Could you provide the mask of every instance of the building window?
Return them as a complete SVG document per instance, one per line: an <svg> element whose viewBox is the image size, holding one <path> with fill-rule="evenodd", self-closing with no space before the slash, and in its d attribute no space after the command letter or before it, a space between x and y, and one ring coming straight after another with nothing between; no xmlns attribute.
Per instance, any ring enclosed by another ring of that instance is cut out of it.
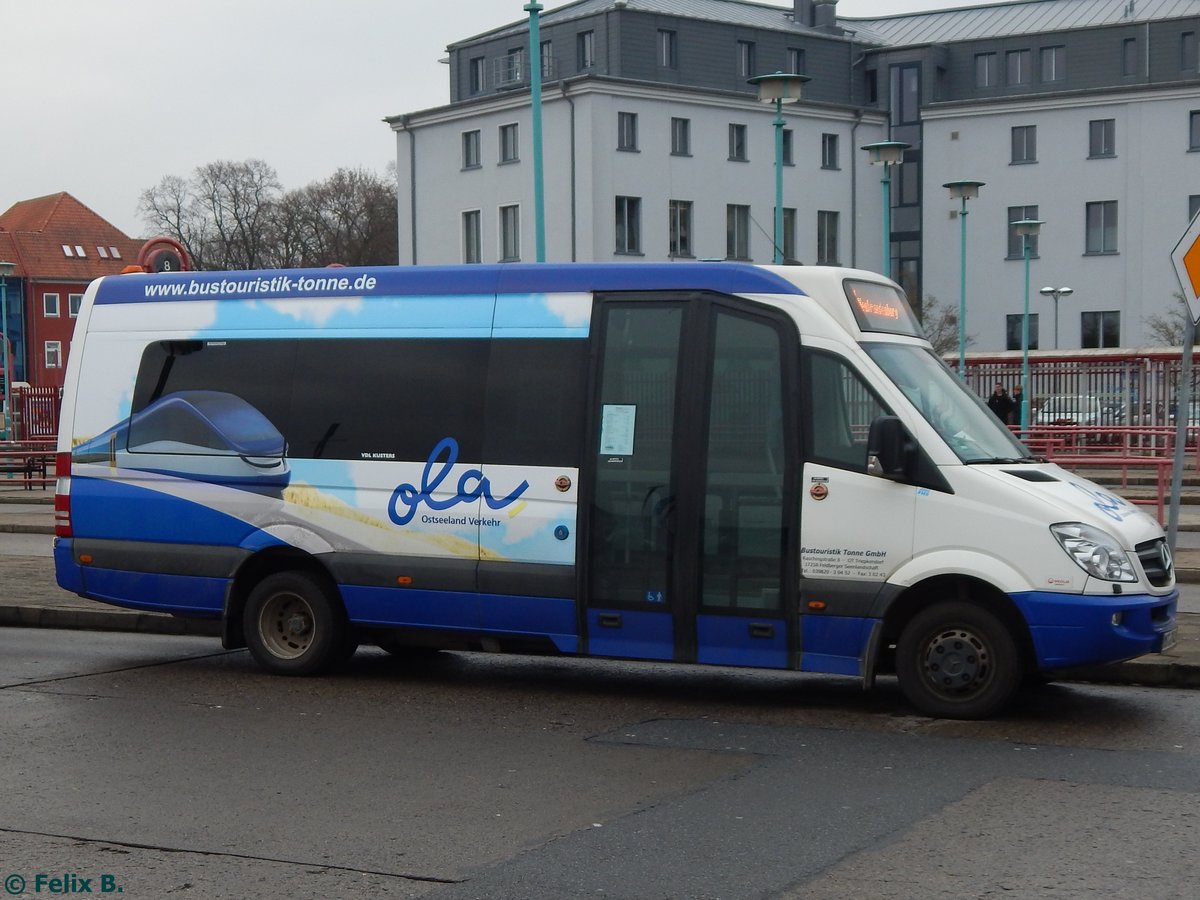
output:
<svg viewBox="0 0 1200 900"><path fill-rule="evenodd" d="M1122 73L1127 76L1136 74L1137 70L1137 42L1135 38L1128 38L1123 40L1122 47Z"/></svg>
<svg viewBox="0 0 1200 900"><path fill-rule="evenodd" d="M729 124L729 159L733 161L747 161L746 132L746 126L743 124Z"/></svg>
<svg viewBox="0 0 1200 900"><path fill-rule="evenodd" d="M795 208L786 208L782 209L782 226L783 230L781 251L784 263L789 264L797 261L796 242L796 230L797 212Z"/></svg>
<svg viewBox="0 0 1200 900"><path fill-rule="evenodd" d="M470 264L481 263L481 210L469 210L462 213L462 262Z"/></svg>
<svg viewBox="0 0 1200 900"><path fill-rule="evenodd" d="M661 67L673 69L678 67L677 46L677 33L672 30L659 29L658 34L658 62Z"/></svg>
<svg viewBox="0 0 1200 900"><path fill-rule="evenodd" d="M1090 254L1113 254L1117 252L1117 201L1103 201L1086 203L1086 244L1085 253Z"/></svg>
<svg viewBox="0 0 1200 900"><path fill-rule="evenodd" d="M519 135L517 122L499 126L499 146L500 150L499 161L505 163L519 161Z"/></svg>
<svg viewBox="0 0 1200 900"><path fill-rule="evenodd" d="M1180 67L1182 71L1189 72L1193 72L1197 70L1197 44L1195 32L1185 32L1181 34L1180 43Z"/></svg>
<svg viewBox="0 0 1200 900"><path fill-rule="evenodd" d="M551 78L555 78L555 68L552 44L552 41L543 41L540 45L540 50L539 57L540 61L541 75L543 79Z"/></svg>
<svg viewBox="0 0 1200 900"><path fill-rule="evenodd" d="M1200 111L1191 111L1189 115L1189 133L1190 131L1189 146L1189 150L1200 150Z"/></svg>
<svg viewBox="0 0 1200 900"><path fill-rule="evenodd" d="M784 128L781 135L782 141L781 163L788 166L794 165L794 134L792 129Z"/></svg>
<svg viewBox="0 0 1200 900"><path fill-rule="evenodd" d="M1041 76L1041 81L1045 83L1061 81L1065 79L1065 46L1052 46L1040 48Z"/></svg>
<svg viewBox="0 0 1200 900"><path fill-rule="evenodd" d="M78 293L68 295L68 306L69 316L73 318L77 317L79 313L82 304L83 294Z"/></svg>
<svg viewBox="0 0 1200 900"><path fill-rule="evenodd" d="M507 51L505 55L496 60L497 72L497 84L502 85L515 85L524 82L525 78L524 72L525 68L525 52L523 48L512 48Z"/></svg>
<svg viewBox="0 0 1200 900"><path fill-rule="evenodd" d="M671 257L694 257L691 239L693 206L693 201L675 200L669 200L669 253Z"/></svg>
<svg viewBox="0 0 1200 900"><path fill-rule="evenodd" d="M750 206L729 204L727 208L727 240L726 255L728 259L750 260L749 242Z"/></svg>
<svg viewBox="0 0 1200 900"><path fill-rule="evenodd" d="M1200 195L1189 195L1188 202L1188 220L1189 222L1196 217L1197 213L1200 212Z"/></svg>
<svg viewBox="0 0 1200 900"><path fill-rule="evenodd" d="M976 88L994 87L998 84L997 53L982 53L975 55L975 84Z"/></svg>
<svg viewBox="0 0 1200 900"><path fill-rule="evenodd" d="M638 118L636 113L618 112L618 142L617 149L625 151L636 151L638 147L637 122Z"/></svg>
<svg viewBox="0 0 1200 900"><path fill-rule="evenodd" d="M60 297L58 293L46 293L43 295L44 317L60 317Z"/></svg>
<svg viewBox="0 0 1200 900"><path fill-rule="evenodd" d="M793 74L804 74L806 62L804 50L799 48L787 48L787 71Z"/></svg>
<svg viewBox="0 0 1200 900"><path fill-rule="evenodd" d="M1038 205L1008 207L1008 227L1007 231L1008 239L1008 246L1007 259L1022 259L1024 237L1017 233L1016 227L1012 223L1022 220L1036 220L1038 216ZM1028 238L1031 258L1038 256L1038 236L1032 236Z"/></svg>
<svg viewBox="0 0 1200 900"><path fill-rule="evenodd" d="M1030 83L1032 79L1031 64L1032 52L1028 49L1010 51L1006 52L1006 61L1007 81L1008 85L1021 85Z"/></svg>
<svg viewBox="0 0 1200 900"><path fill-rule="evenodd" d="M671 155L690 156L690 120L686 118L671 118Z"/></svg>
<svg viewBox="0 0 1200 900"><path fill-rule="evenodd" d="M1081 345L1083 349L1102 348L1114 348L1120 346L1120 313L1116 311L1102 311L1098 312L1081 312Z"/></svg>
<svg viewBox="0 0 1200 900"><path fill-rule="evenodd" d="M462 169L477 168L481 166L481 157L480 153L481 145L480 130L475 130L462 133Z"/></svg>
<svg viewBox="0 0 1200 900"><path fill-rule="evenodd" d="M640 197L617 196L615 208L616 240L615 253L620 254L641 254L640 231Z"/></svg>
<svg viewBox="0 0 1200 900"><path fill-rule="evenodd" d="M585 70L593 68L595 63L594 42L594 31L588 30L578 34L576 39L577 59L577 65L580 70Z"/></svg>
<svg viewBox="0 0 1200 900"><path fill-rule="evenodd" d="M1036 162L1037 157L1036 150L1036 126L1014 126L1011 130L1011 163L1015 164Z"/></svg>
<svg viewBox="0 0 1200 900"><path fill-rule="evenodd" d="M478 94L484 91L485 87L485 57L475 57L470 59L469 64L469 88L471 94Z"/></svg>
<svg viewBox="0 0 1200 900"><path fill-rule="evenodd" d="M518 261L520 257L520 218L519 205L514 204L500 207L499 212L500 238L500 261L505 262Z"/></svg>
<svg viewBox="0 0 1200 900"><path fill-rule="evenodd" d="M839 249L838 245L839 229L839 213L835 211L818 211L817 218L817 265L839 265Z"/></svg>
<svg viewBox="0 0 1200 900"><path fill-rule="evenodd" d="M45 341L45 368L50 369L62 368L61 341Z"/></svg>
<svg viewBox="0 0 1200 900"><path fill-rule="evenodd" d="M756 67L756 56L755 43L750 41L737 41L738 63L738 73L743 77L749 78L757 74Z"/></svg>
<svg viewBox="0 0 1200 900"><path fill-rule="evenodd" d="M1023 314L1006 315L1006 350L1024 350L1022 339ZM1030 313L1029 318L1029 340L1028 349L1035 350L1039 348L1038 323L1038 313Z"/></svg>
<svg viewBox="0 0 1200 900"><path fill-rule="evenodd" d="M822 134L822 151L821 166L825 169L839 169L838 148L838 134Z"/></svg>
<svg viewBox="0 0 1200 900"><path fill-rule="evenodd" d="M1090 120L1089 127L1089 158L1115 157L1115 119Z"/></svg>

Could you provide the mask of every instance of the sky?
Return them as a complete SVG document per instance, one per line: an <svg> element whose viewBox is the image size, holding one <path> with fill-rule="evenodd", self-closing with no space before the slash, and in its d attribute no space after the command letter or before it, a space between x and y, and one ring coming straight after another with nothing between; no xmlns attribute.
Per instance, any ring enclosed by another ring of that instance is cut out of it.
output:
<svg viewBox="0 0 1200 900"><path fill-rule="evenodd" d="M262 159L275 169L286 191L328 178L339 168L363 168L381 173L394 158L395 137L382 118L449 103L445 46L496 27L527 19L523 0L346 0L298 3L293 0L205 0L196 4L137 0L0 0L4 39L0 59L4 99L0 109L0 212L19 201L65 190L132 237L148 236L136 209L140 195L169 175L188 178L197 167L216 161ZM839 0L839 16L864 17L981 4L970 0ZM566 4L542 0L547 11ZM763 1L791 9L789 0Z"/></svg>

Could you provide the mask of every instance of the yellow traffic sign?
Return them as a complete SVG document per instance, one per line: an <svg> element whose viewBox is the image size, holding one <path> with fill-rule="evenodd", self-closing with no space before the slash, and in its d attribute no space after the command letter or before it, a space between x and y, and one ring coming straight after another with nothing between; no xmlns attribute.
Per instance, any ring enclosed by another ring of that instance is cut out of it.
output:
<svg viewBox="0 0 1200 900"><path fill-rule="evenodd" d="M1200 212L1193 219L1172 253L1172 260L1194 324L1200 322Z"/></svg>

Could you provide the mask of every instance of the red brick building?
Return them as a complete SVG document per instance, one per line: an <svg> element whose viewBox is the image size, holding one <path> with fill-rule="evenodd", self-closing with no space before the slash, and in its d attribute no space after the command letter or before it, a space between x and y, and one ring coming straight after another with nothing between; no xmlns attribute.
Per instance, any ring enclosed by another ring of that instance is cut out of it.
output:
<svg viewBox="0 0 1200 900"><path fill-rule="evenodd" d="M12 365L14 381L26 381L36 387L62 386L78 306L89 283L99 276L120 273L124 267L135 263L143 242L129 237L65 191L47 196L19 202L0 215L0 261L14 264L6 280L9 320L0 326L9 336L13 356Z"/></svg>

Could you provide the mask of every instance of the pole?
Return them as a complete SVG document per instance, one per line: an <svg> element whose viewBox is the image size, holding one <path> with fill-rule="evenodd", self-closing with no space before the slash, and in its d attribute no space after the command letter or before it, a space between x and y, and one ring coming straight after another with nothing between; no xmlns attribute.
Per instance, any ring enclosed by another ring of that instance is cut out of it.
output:
<svg viewBox="0 0 1200 900"><path fill-rule="evenodd" d="M882 274L888 278L892 278L890 251L890 184L889 165L884 163L883 168L884 173L881 181L883 192L883 212L882 216L883 224L882 247Z"/></svg>
<svg viewBox="0 0 1200 900"><path fill-rule="evenodd" d="M967 203L965 193L961 200L960 223L960 283L959 328L959 376L965 379L966 315L966 229Z"/></svg>
<svg viewBox="0 0 1200 900"><path fill-rule="evenodd" d="M779 266L784 260L782 244L783 236L783 142L784 120L782 114L782 98L778 96L775 100L776 117L774 121L775 133L775 194L774 227L774 263Z"/></svg>
<svg viewBox="0 0 1200 900"><path fill-rule="evenodd" d="M1022 431L1027 433L1030 426L1030 395L1029 342L1029 302L1030 280L1030 237L1027 233L1023 236L1024 280L1024 307L1022 327L1022 345L1023 349L1021 427Z"/></svg>
<svg viewBox="0 0 1200 900"><path fill-rule="evenodd" d="M10 436L9 430L10 408L10 383L9 346L8 331L9 333L7 290L7 274L0 275L0 347L2 347L2 368L0 368L4 380L3 403L0 413L3 419L3 426L0 430L0 439L7 441Z"/></svg>
<svg viewBox="0 0 1200 900"><path fill-rule="evenodd" d="M522 8L529 13L529 46L530 66L533 157L535 239L536 262L545 262L545 223L541 103L541 87L542 78L541 67L539 13L544 7L534 0Z"/></svg>
<svg viewBox="0 0 1200 900"><path fill-rule="evenodd" d="M1196 326L1185 330L1185 337L1182 350L1180 379L1176 395L1176 425L1168 517L1167 541L1173 555L1177 545L1182 478L1185 461L1187 428L1190 423L1191 397L1191 375Z"/></svg>
<svg viewBox="0 0 1200 900"><path fill-rule="evenodd" d="M1054 306L1054 349L1057 350L1059 345L1059 320L1058 311L1059 291L1055 290L1053 294Z"/></svg>

